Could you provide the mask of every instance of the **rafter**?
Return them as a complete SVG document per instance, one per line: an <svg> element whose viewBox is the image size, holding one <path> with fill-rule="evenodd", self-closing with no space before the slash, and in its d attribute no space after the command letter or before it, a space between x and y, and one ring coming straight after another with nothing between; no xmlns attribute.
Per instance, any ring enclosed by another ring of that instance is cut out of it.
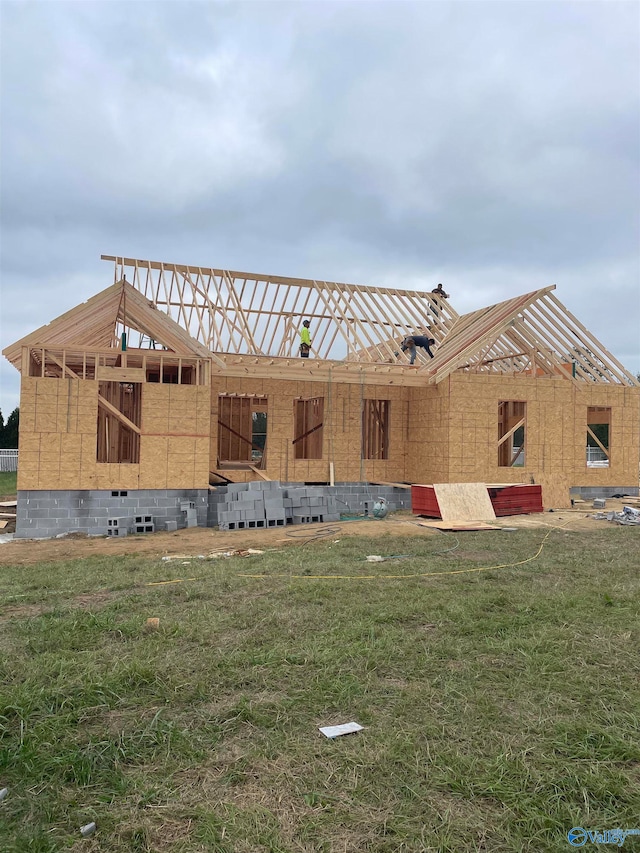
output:
<svg viewBox="0 0 640 853"><path fill-rule="evenodd" d="M455 371L567 379L577 385L584 383L635 385L640 384L553 295L554 285L460 316L449 303L427 292L267 275L108 256L102 257L114 263L114 285L4 350L6 356L19 368L23 345L29 353L42 346L56 349L119 350L121 331L126 331L129 347L136 348L148 337L175 354L206 359L215 371L232 375L237 368L245 374L278 375L284 363L297 356L297 333L304 318L312 321L313 358L285 369L314 379L334 370L352 379L349 363L369 376L399 384L439 383ZM434 356L410 370L393 358L400 340L410 334L427 334L437 341ZM65 362L56 366L69 376Z"/></svg>

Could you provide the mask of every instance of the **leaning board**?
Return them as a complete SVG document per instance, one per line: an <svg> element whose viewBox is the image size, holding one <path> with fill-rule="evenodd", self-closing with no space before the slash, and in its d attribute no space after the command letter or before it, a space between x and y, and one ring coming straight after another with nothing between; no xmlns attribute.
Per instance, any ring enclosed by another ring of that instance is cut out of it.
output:
<svg viewBox="0 0 640 853"><path fill-rule="evenodd" d="M495 520L496 516L492 505L486 485L482 483L451 483L433 485L443 521L482 521Z"/></svg>

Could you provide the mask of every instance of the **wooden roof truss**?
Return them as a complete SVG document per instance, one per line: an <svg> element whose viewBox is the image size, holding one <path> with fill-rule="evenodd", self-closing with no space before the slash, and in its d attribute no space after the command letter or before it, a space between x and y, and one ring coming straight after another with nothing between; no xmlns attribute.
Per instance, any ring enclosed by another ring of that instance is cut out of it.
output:
<svg viewBox="0 0 640 853"><path fill-rule="evenodd" d="M384 382L411 385L440 382L454 372L563 378L573 382L639 386L638 380L555 298L553 285L461 316L447 302L430 293L253 274L108 256L102 257L114 263L114 285L6 348L3 353L20 370L23 351L29 353L29 370L42 373L47 369L37 361L49 351L52 371L67 370L65 351L120 349L121 332L126 332L128 349L160 349L182 358L206 359L214 373L232 375L293 376L325 382L327 376L349 382ZM437 340L433 359L420 357L413 368L394 356L404 336L423 333ZM304 318L311 321L312 359L298 359L299 331ZM86 376L87 360L76 361Z"/></svg>
<svg viewBox="0 0 640 853"><path fill-rule="evenodd" d="M430 382L439 382L455 371L474 373L511 374L522 373L535 376L563 377L577 384L588 382L629 385L639 385L638 381L562 304L553 293L554 285L459 317L430 362L420 368L420 372L428 374Z"/></svg>
<svg viewBox="0 0 640 853"><path fill-rule="evenodd" d="M90 351L119 348L121 344L121 332L126 331L132 347L136 347L140 338L157 341L160 349L164 349L186 357L195 357L208 360L217 359L201 344L192 338L185 329L163 312L158 310L152 303L125 281L118 281L108 288L6 348L3 353L17 368L21 370L22 347L42 347L73 350L85 349Z"/></svg>
<svg viewBox="0 0 640 853"><path fill-rule="evenodd" d="M285 357L298 355L299 334L303 319L310 319L313 358L347 360L373 363L388 360L398 348L398 341L411 334L427 333L439 343L443 340L459 316L449 304L430 293L387 288L370 288L358 285L271 276L108 256L101 257L114 262L115 281L125 277L140 292L187 330L189 334L213 352Z"/></svg>

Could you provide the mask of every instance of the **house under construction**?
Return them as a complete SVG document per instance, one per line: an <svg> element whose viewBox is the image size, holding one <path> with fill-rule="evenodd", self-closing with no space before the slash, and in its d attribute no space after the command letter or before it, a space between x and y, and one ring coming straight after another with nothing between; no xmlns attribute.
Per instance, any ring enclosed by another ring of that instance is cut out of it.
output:
<svg viewBox="0 0 640 853"><path fill-rule="evenodd" d="M17 537L42 537L75 530L105 534L107 519L122 513L182 524L185 504L195 507L198 524L208 523L210 485L263 480L342 487L345 506L351 484L482 482L542 484L544 506L567 506L570 488L638 493L639 437L639 381L555 298L553 285L464 315L433 293L280 277L105 256L114 269L112 286L3 350L21 375ZM413 367L399 350L399 341L414 333L434 338L434 358L419 354ZM303 319L309 319L313 350L309 359L298 357L299 331ZM399 505L407 505L410 493L397 488Z"/></svg>

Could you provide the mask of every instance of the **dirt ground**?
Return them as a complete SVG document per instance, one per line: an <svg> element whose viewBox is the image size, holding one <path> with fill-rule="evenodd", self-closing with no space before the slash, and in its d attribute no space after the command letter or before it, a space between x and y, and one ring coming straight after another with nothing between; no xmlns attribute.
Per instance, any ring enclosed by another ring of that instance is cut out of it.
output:
<svg viewBox="0 0 640 853"><path fill-rule="evenodd" d="M85 558L90 556L138 554L148 556L189 556L206 555L219 550L268 549L307 542L316 538L354 536L377 538L384 536L438 535L437 528L421 526L420 521L430 521L406 511L394 513L382 520L343 521L330 524L314 524L254 530L220 531L216 528L195 528L141 535L130 535L122 539L107 537L88 537L82 534L74 534L58 539L36 540L14 540L0 544L0 564L29 565L34 563ZM584 509L558 510L537 514L502 517L495 522L498 527L535 528L562 527L568 530L585 531L599 529L612 523L592 518L595 511L589 502ZM620 511L625 501L608 498L605 512Z"/></svg>

